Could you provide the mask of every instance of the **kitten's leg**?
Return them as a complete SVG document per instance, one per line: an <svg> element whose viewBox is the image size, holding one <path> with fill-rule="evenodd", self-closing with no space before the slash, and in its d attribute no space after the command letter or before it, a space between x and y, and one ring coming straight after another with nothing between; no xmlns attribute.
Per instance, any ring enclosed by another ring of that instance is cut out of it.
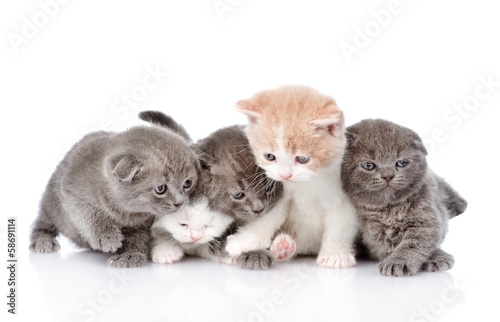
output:
<svg viewBox="0 0 500 322"><path fill-rule="evenodd" d="M378 268L380 274L388 276L393 276L397 277L404 276L411 276L420 270L423 263L427 260L439 241L439 233L435 226L430 222L426 227L421 227L410 229L404 232L404 238L391 254L379 263Z"/></svg>
<svg viewBox="0 0 500 322"><path fill-rule="evenodd" d="M238 228L238 224L234 221L225 231L222 235L215 238L209 242L207 243L208 247L209 254L214 257L225 257L229 256L225 249L226 245L227 237L232 234L236 232Z"/></svg>
<svg viewBox="0 0 500 322"><path fill-rule="evenodd" d="M276 260L273 254L266 250L255 250L257 251L252 251L244 253L238 257L236 262L238 266L245 269L266 270L275 266Z"/></svg>
<svg viewBox="0 0 500 322"><path fill-rule="evenodd" d="M152 243L153 245L151 252L151 257L153 262L162 264L166 263L170 264L180 260L184 256L184 252L180 245L172 240L170 239L166 239L161 237L159 238L154 238Z"/></svg>
<svg viewBox="0 0 500 322"><path fill-rule="evenodd" d="M75 224L80 234L89 244L92 249L106 253L115 253L118 249L122 247L123 235L120 226L107 213L88 204L79 204L75 202L68 206L68 213L71 219Z"/></svg>
<svg viewBox="0 0 500 322"><path fill-rule="evenodd" d="M274 239L270 248L271 253L276 259L281 260L289 260L295 255L296 251L296 245L294 239L290 235L283 233L279 233Z"/></svg>
<svg viewBox="0 0 500 322"><path fill-rule="evenodd" d="M111 256L108 260L108 265L116 267L139 267L147 264L149 251L150 250L151 236L150 228L151 224L148 224L144 227L134 228L136 229L126 227L121 230L124 236L123 245L118 251L116 255Z"/></svg>
<svg viewBox="0 0 500 322"><path fill-rule="evenodd" d="M31 233L31 237L30 250L34 252L41 253L46 253L55 252L59 250L60 246L56 238L59 233L55 225L50 218L43 206L41 207L40 213L34 225L33 229Z"/></svg>
<svg viewBox="0 0 500 322"><path fill-rule="evenodd" d="M268 213L264 215L260 218L239 228L238 232L236 234L228 236L225 249L230 256L235 257L240 256L242 253L254 250L267 249L271 243L271 239L275 233L283 223L285 221L288 208L288 201L282 200Z"/></svg>
<svg viewBox="0 0 500 322"><path fill-rule="evenodd" d="M336 194L335 198L332 202L332 205L327 208L336 211L325 216L325 229L322 240L321 248L317 258L317 265L324 267L330 267L339 268L350 267L356 264L354 253L354 245L355 239L358 233L358 224L357 213L354 207L346 195L342 192Z"/></svg>
<svg viewBox="0 0 500 322"><path fill-rule="evenodd" d="M452 268L454 264L454 257L446 252L438 248L433 251L432 252L427 260L422 264L421 269L423 271L435 272L438 271L444 271L448 270Z"/></svg>

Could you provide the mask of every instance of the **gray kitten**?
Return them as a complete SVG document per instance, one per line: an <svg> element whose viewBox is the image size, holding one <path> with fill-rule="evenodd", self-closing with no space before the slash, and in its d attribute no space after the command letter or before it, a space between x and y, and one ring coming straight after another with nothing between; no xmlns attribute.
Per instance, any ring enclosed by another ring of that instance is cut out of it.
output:
<svg viewBox="0 0 500 322"><path fill-rule="evenodd" d="M243 126L231 126L216 131L207 137L195 143L192 147L198 156L201 165L200 180L205 187L203 188L210 210L230 216L235 219L235 223L229 227L225 234L220 236L210 243L210 249L211 255L221 257L228 256L224 249L226 237L237 231L238 228L270 212L283 195L283 185L267 177L264 170L257 166ZM237 264L243 268L256 269L267 269L275 265L275 259L268 250L256 250L241 255L237 260ZM139 117L146 121L168 127L178 131L180 127L184 137L190 137L186 132L169 117L160 112L147 111L140 113Z"/></svg>
<svg viewBox="0 0 500 322"><path fill-rule="evenodd" d="M429 271L443 271L452 268L454 261L453 256L441 250L439 246L446 236L448 220L464 212L468 203L461 197L442 179L437 176L428 168L426 160L427 152L420 137L414 131L387 121L379 120L365 120L347 128L348 144L342 167L342 177L343 187L354 203L360 217L362 242L372 257L380 261L378 269L381 274L391 276L411 276L420 270Z"/></svg>
<svg viewBox="0 0 500 322"><path fill-rule="evenodd" d="M56 238L60 232L80 246L106 253L114 254L108 260L109 265L119 267L138 267L146 264L150 245L150 229L155 216L162 216L176 211L190 196L197 181L199 166L198 158L189 147L185 139L167 129L155 126L138 126L121 133L104 132L102 131L90 133L71 148L52 175L42 198L40 210L32 231L30 249L35 252L54 252L60 248Z"/></svg>

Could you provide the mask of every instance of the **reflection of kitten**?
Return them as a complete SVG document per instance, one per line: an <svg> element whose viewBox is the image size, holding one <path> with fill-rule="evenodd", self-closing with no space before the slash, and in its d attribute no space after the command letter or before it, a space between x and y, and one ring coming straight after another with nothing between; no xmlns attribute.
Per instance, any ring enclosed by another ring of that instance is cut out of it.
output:
<svg viewBox="0 0 500 322"><path fill-rule="evenodd" d="M234 218L236 222L227 233L237 230L244 231L255 222L257 218L262 218L262 222L258 221L261 230L266 231L270 228L269 222L278 221L282 222L284 218L283 207L280 203L283 193L282 184L268 178L263 170L257 166L242 126L231 126L217 131L205 138L192 145L198 155L202 167L199 184L208 203L208 212L216 212ZM263 251L257 251L238 258L238 264L245 268L268 268L274 264L274 260L270 254ZM163 113L147 111L140 114L141 119L164 126L172 128L180 128L178 124ZM228 256L224 251L226 233L210 243L209 248L212 257L219 257ZM267 241L262 239L250 249L242 249L236 256L244 252L268 248L270 243L270 236ZM183 136L189 136L185 132ZM267 233L272 235L274 231Z"/></svg>
<svg viewBox="0 0 500 322"><path fill-rule="evenodd" d="M453 257L439 248L447 231L447 220L465 211L467 204L447 183L433 173L427 166L425 148L419 136L411 130L385 120L364 120L348 128L349 143L342 168L342 178L344 187L358 209L361 222L362 241L374 258L381 261L378 267L380 274L398 276L412 275L420 270L433 271L450 269L454 263Z"/></svg>
<svg viewBox="0 0 500 322"><path fill-rule="evenodd" d="M95 132L87 135L69 151L52 176L48 184L41 203L40 212L32 230L30 250L37 252L52 252L60 249L56 238L59 233L64 234L80 246L115 255L108 260L109 265L123 267L132 267L145 265L149 250L150 234L149 230L155 215L160 216L169 214L176 210L187 200L197 182L199 163L196 157L183 138L169 130L155 126L150 127L138 126L121 133Z"/></svg>
<svg viewBox="0 0 500 322"><path fill-rule="evenodd" d="M290 212L282 228L282 233L275 238L271 250L280 258L288 258L295 254L318 254L317 263L322 266L333 267L345 267L354 265L353 242L357 232L357 219L354 207L343 191L340 179L340 170L345 144L343 113L337 106L333 99L307 87L301 86L286 86L273 90L260 92L250 99L239 101L235 107L248 116L249 122L247 133L256 158L257 164L265 170L267 175L273 179L283 182L286 198L291 201ZM234 243L248 243L248 239L233 239Z"/></svg>

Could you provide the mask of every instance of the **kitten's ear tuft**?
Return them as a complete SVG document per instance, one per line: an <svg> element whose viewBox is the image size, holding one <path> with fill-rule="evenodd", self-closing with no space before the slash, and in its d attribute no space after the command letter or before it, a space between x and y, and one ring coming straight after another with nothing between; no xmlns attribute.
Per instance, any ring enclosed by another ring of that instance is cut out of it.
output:
<svg viewBox="0 0 500 322"><path fill-rule="evenodd" d="M125 155L120 155L113 157L110 162L113 174L122 182L131 182L133 178L139 171L143 164L143 162L138 159L133 155L129 154L123 154Z"/></svg>
<svg viewBox="0 0 500 322"><path fill-rule="evenodd" d="M309 124L313 125L316 129L322 131L326 131L330 134L336 137L340 137L344 131L344 119L342 111L336 109L335 112L331 114L324 116L318 118L311 121Z"/></svg>
<svg viewBox="0 0 500 322"><path fill-rule="evenodd" d="M235 108L240 112L244 114L248 117L249 123L252 124L258 123L262 115L260 109L256 103L250 100L241 100L236 103Z"/></svg>
<svg viewBox="0 0 500 322"><path fill-rule="evenodd" d="M419 151L420 150L426 157L428 154L428 152L421 138L419 137L418 136L415 140L415 143Z"/></svg>
<svg viewBox="0 0 500 322"><path fill-rule="evenodd" d="M350 145L357 139L357 135L354 132L347 130L346 129L345 134L347 140L347 144Z"/></svg>

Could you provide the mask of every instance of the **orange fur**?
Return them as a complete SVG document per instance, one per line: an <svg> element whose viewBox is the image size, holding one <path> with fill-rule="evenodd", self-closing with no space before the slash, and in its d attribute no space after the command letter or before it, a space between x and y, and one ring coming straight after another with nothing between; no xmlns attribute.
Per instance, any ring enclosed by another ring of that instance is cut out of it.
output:
<svg viewBox="0 0 500 322"><path fill-rule="evenodd" d="M343 156L345 142L344 133L344 120L342 111L338 108L334 99L306 86L286 86L273 90L266 90L258 93L249 99L239 101L236 105L237 109L248 116L250 123L248 134L251 143L255 151L267 151L271 153L277 149L277 139L281 137L284 149L290 154L299 156L310 156L312 161L307 164L310 170L315 171L327 167L335 161L339 161ZM258 162L263 163L269 162L257 155Z"/></svg>

